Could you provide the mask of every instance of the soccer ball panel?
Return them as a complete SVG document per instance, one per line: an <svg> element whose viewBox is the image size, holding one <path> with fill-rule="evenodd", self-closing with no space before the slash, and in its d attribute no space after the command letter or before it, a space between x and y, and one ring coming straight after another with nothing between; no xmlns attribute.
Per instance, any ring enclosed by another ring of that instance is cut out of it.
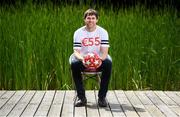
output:
<svg viewBox="0 0 180 117"><path fill-rule="evenodd" d="M88 53L88 54L84 56L84 58L83 65L88 69L94 69L92 70L99 68L101 66L102 62L98 54L94 53Z"/></svg>

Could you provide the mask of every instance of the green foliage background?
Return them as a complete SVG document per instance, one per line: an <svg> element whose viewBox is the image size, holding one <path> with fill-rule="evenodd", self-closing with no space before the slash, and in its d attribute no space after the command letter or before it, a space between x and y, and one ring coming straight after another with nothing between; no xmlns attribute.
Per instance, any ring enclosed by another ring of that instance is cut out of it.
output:
<svg viewBox="0 0 180 117"><path fill-rule="evenodd" d="M66 5L61 7L50 5L36 5L30 4L19 8L13 7L1 7L0 10L0 89L73 89L69 63L68 60L73 51L73 34L76 29L84 25L83 20L83 12L89 7L87 6ZM162 9L146 9L144 6L137 6L130 8L114 10L113 8L106 9L102 7L98 8L100 14L99 25L105 28L109 32L110 44L110 54L113 60L113 68L112 75L109 87L111 89L134 89L176 90L180 90L180 34L180 20L178 16L177 10L169 7ZM89 81L86 85L88 90L94 88L95 82Z"/></svg>

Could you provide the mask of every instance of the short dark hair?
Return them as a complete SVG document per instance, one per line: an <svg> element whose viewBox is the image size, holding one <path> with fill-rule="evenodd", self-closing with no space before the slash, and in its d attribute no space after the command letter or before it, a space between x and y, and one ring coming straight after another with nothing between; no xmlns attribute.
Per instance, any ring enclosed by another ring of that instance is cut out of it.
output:
<svg viewBox="0 0 180 117"><path fill-rule="evenodd" d="M95 15L97 20L99 17L98 12L96 10L92 9L89 9L85 11L84 14L84 20L87 16L91 15Z"/></svg>

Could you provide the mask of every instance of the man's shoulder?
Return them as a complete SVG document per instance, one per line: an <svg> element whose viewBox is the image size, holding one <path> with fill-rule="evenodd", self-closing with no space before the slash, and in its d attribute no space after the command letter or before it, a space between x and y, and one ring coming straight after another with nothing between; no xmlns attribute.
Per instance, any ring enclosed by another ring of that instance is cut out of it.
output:
<svg viewBox="0 0 180 117"><path fill-rule="evenodd" d="M85 26L83 26L79 28L74 32L76 33L80 33L85 30Z"/></svg>
<svg viewBox="0 0 180 117"><path fill-rule="evenodd" d="M102 27L98 25L97 24L97 28L101 33L105 32L103 33L107 33L107 30Z"/></svg>

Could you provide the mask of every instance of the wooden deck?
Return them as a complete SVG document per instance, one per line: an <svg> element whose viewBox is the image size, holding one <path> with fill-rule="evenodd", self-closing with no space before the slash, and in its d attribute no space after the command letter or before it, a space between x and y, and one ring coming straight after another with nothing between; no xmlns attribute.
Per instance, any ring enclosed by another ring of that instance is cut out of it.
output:
<svg viewBox="0 0 180 117"><path fill-rule="evenodd" d="M60 117L58 116L65 117L140 117L176 117L180 116L180 92L176 91L125 91L119 90L109 91L107 97L108 103L108 107L104 108L97 107L97 95L98 91L86 91L86 95L88 102L87 107L74 107L73 105L75 97L75 91L71 90L72 91L63 91L59 90L55 91L32 91L34 90L26 91L5 91L1 90L0 93L0 117L20 117L18 116L26 117L30 117L34 116L43 117L47 116L52 117Z"/></svg>

